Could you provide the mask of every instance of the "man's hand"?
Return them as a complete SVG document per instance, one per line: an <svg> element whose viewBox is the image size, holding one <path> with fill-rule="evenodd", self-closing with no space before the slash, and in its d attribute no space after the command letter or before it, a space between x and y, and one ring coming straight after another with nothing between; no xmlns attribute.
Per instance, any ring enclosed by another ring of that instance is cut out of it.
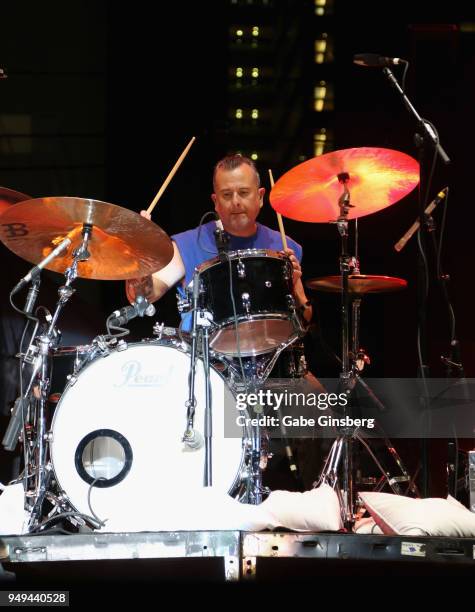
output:
<svg viewBox="0 0 475 612"><path fill-rule="evenodd" d="M145 210L141 210L140 213L141 216L149 220L151 220L151 214L149 213Z"/></svg>
<svg viewBox="0 0 475 612"><path fill-rule="evenodd" d="M303 318L307 323L311 320L313 312L312 308L308 303L304 288L301 280L302 274L300 263L293 250L288 248L281 252L289 257L293 270L293 292L298 308L302 309L302 314Z"/></svg>
<svg viewBox="0 0 475 612"><path fill-rule="evenodd" d="M293 284L294 288L300 278L301 280L302 272L300 263L293 250L289 248L281 251L281 253L288 255L289 258L292 265L293 271Z"/></svg>

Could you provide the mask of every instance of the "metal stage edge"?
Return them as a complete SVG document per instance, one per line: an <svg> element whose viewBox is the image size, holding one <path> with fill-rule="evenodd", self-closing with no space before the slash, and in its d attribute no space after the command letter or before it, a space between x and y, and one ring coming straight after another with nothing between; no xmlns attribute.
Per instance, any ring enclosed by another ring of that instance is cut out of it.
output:
<svg viewBox="0 0 475 612"><path fill-rule="evenodd" d="M9 563L13 571L15 565L23 563L143 559L166 559L223 557L223 577L225 581L251 580L256 579L257 558L293 558L323 560L347 560L367 562L402 562L408 566L423 562L471 567L475 570L475 538L463 538L396 536L331 533L246 532L233 531L182 531L176 532L109 533L30 535L0 537L0 563ZM0 564L0 578L3 569Z"/></svg>

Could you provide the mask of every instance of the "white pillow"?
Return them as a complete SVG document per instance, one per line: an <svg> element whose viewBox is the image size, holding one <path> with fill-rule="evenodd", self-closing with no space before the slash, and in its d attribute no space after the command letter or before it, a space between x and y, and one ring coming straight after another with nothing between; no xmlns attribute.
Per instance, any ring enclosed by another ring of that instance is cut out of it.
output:
<svg viewBox="0 0 475 612"><path fill-rule="evenodd" d="M296 531L337 531L342 528L341 512L338 497L334 489L325 483L319 487L302 493L283 491L273 491L260 507L264 511L270 527L284 527Z"/></svg>
<svg viewBox="0 0 475 612"><path fill-rule="evenodd" d="M417 499L386 493L360 492L359 495L365 507L385 535L441 536L450 537L475 537L475 515L453 498L444 499L438 498Z"/></svg>
<svg viewBox="0 0 475 612"><path fill-rule="evenodd" d="M336 531L341 528L340 508L336 492L328 484L304 493L281 491L271 492L268 498L261 504L255 505L241 503L222 492L211 487L190 491L177 491L163 499L163 493L158 489L151 489L147 504L135 505L118 509L102 529L105 532L170 531L193 530L229 530L258 531L280 527L298 531ZM152 513L149 508L157 508Z"/></svg>

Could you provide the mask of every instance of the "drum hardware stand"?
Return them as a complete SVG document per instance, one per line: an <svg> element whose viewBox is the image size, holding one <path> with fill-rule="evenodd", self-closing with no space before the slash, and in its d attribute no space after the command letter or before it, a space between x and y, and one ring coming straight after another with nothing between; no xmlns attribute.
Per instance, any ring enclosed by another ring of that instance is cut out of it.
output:
<svg viewBox="0 0 475 612"><path fill-rule="evenodd" d="M198 342L198 334L201 338L201 349L203 357L205 380L205 407L204 430L205 453L204 482L205 487L212 486L212 403L209 361L209 329L212 318L210 313L199 308L198 301L201 283L199 270L195 269L193 283L191 348L189 382L189 395L186 403L187 413L187 425L182 440L188 449L196 450L202 447L202 435L194 429L194 419L196 406L195 389L195 379Z"/></svg>
<svg viewBox="0 0 475 612"><path fill-rule="evenodd" d="M79 247L73 251L73 262L64 273L66 280L65 284L58 289L58 299L55 310L46 332L36 339L38 351L30 381L24 394L23 401L29 396L36 379L39 395L36 399L37 406L34 411L36 435L35 448L35 457L30 457L24 468L28 478L29 467L31 463L35 473L34 489L30 491L25 490L25 505L30 514L27 527L28 532L35 530L40 524L42 509L45 497L50 485L51 475L51 467L47 462L47 454L48 438L46 430L46 410L51 382L50 375L50 358L51 350L57 339L56 323L63 308L75 291L71 286L77 275L77 266L80 261L86 261L90 256L87 247L92 231L92 226L84 223L82 232L83 240ZM25 446L28 441L24 440Z"/></svg>
<svg viewBox="0 0 475 612"><path fill-rule="evenodd" d="M365 351L359 347L359 335L361 298L355 298L352 303L352 346L350 351L349 317L349 275L360 274L358 255L358 247L356 243L354 258L348 254L348 214L350 205L350 194L347 186L350 176L346 173L340 173L337 178L343 186L343 192L339 200L340 215L336 222L341 239L340 271L342 280L341 301L342 333L342 370L340 376L341 385L349 400L357 384L361 385L380 411L386 411L385 407L359 374L370 360ZM403 477L392 477L385 471L362 434L354 427L347 427L340 430L327 458L319 478L314 487L326 483L336 490L340 500L344 526L351 531L354 524L355 493L354 482L354 441L358 440L365 448L381 472L383 481L387 481L394 493L401 494L399 482L409 482L409 486L414 493L419 493L391 442L384 435L384 443L403 474ZM345 406L344 417L350 416L351 405L350 400ZM341 464L343 464L341 483L338 473ZM357 242L358 228L356 219L355 236Z"/></svg>

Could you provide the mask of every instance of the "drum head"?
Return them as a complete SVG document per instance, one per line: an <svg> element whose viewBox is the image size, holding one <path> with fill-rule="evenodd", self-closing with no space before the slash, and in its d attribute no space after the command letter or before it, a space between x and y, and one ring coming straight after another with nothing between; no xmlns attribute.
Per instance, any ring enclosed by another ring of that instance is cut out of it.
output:
<svg viewBox="0 0 475 612"><path fill-rule="evenodd" d="M186 352L156 343L129 345L127 350L115 352L106 357L100 357L82 369L75 383L67 387L56 409L52 425L51 457L58 484L78 511L91 516L87 496L92 484L91 499L92 510L101 518L112 518L132 512L140 504L141 512L148 507L151 516L157 516L156 497L173 496L173 492L203 488L205 450L203 445L191 451L182 444L186 423L190 358ZM238 479L243 461L242 438L224 438L224 411L235 409L234 397L221 376L211 367L212 417L212 476L215 489L230 493ZM195 395L197 401L194 429L204 435L205 396L203 361L197 360Z"/></svg>

